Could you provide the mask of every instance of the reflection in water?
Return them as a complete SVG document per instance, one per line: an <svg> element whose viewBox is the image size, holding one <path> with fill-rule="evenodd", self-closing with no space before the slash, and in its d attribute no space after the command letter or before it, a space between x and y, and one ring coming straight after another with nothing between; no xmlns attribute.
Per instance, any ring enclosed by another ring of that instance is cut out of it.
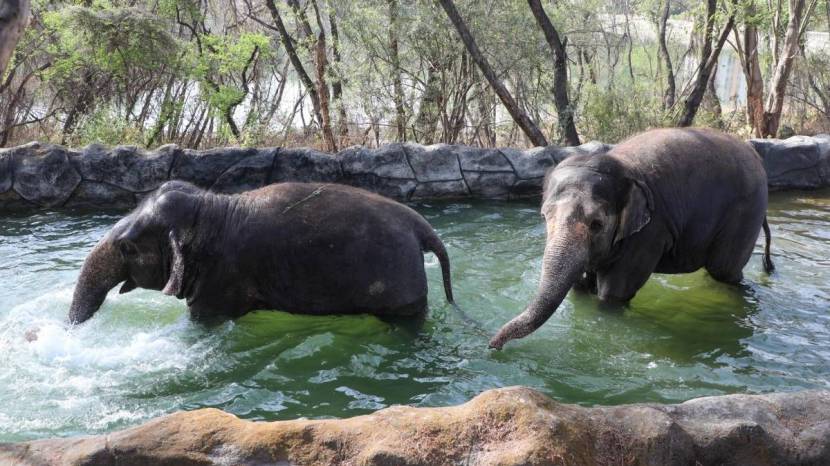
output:
<svg viewBox="0 0 830 466"><path fill-rule="evenodd" d="M75 279L87 251L120 216L116 214L72 215L50 213L0 218L0 441L114 430L174 410L214 406L250 419L349 416L395 404L442 405L461 403L484 389L519 384L535 387L560 400L587 404L610 404L641 401L674 402L701 395L830 386L830 193L773 195L769 211L777 270L770 278L761 271L760 244L746 271L744 285L736 288L716 282L702 272L684 275L655 275L623 310L602 311L594 296L572 292L554 316L534 334L497 352L487 350L487 336L523 309L537 287L545 232L535 203L442 204L417 206L443 237L451 257L456 298L463 311L482 325L485 334L445 303L437 260L427 255L431 313L422 321L386 321L370 316L301 316L269 311L251 313L235 321L204 325L189 321L183 303L154 291L139 290L123 295L112 292L100 312L86 324L70 329L63 325ZM26 334L37 328L37 340L26 341Z"/></svg>

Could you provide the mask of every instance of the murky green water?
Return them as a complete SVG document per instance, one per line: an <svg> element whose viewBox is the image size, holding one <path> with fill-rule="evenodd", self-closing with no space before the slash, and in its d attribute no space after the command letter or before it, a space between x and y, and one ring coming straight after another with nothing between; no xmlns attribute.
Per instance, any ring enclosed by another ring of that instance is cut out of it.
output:
<svg viewBox="0 0 830 466"><path fill-rule="evenodd" d="M432 312L423 326L385 323L373 317L309 317L263 311L209 329L188 321L183 303L156 292L138 290L123 296L112 292L100 312L87 324L67 331L63 324L81 262L90 248L120 216L116 214L46 214L0 218L0 441L115 430L173 410L215 406L249 419L352 416L394 404L434 406L462 403L484 389L520 384L538 388L559 400L591 405L648 401L675 402L703 395L821 387L830 388L830 193L774 195L770 209L777 272L770 278L763 274L757 253L745 271L745 287L735 288L716 283L701 272L682 276L654 276L624 313L600 311L594 298L573 293L549 322L532 336L511 344L501 353L486 349L487 339L468 327L444 301L437 261L427 256ZM453 204L417 206L441 234L450 251L457 302L491 332L523 309L537 284L544 237L537 206L532 203ZM38 340L29 344L23 336L31 328L40 328Z"/></svg>

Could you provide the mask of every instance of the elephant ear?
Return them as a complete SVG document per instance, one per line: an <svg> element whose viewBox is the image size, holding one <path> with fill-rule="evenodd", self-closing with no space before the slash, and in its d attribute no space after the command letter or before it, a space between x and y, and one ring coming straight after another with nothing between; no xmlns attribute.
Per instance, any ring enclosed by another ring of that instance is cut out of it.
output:
<svg viewBox="0 0 830 466"><path fill-rule="evenodd" d="M614 238L614 244L640 231L650 222L653 209L653 201L650 189L645 184L638 180L632 180L626 199L625 203L620 215L619 225Z"/></svg>
<svg viewBox="0 0 830 466"><path fill-rule="evenodd" d="M181 298L182 289L184 277L184 258L182 250L182 243L175 229L171 229L168 235L170 248L172 255L172 263L170 269L170 276L162 292L167 295L172 295Z"/></svg>

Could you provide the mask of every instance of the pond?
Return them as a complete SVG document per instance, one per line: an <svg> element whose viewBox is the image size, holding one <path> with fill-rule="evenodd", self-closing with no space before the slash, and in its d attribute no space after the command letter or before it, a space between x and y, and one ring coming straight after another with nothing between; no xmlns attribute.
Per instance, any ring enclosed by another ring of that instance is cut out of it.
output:
<svg viewBox="0 0 830 466"><path fill-rule="evenodd" d="M312 317L269 311L252 313L235 321L207 327L188 320L184 303L155 291L137 290L121 296L113 289L101 310L86 324L69 330L63 325L75 281L86 253L122 214L41 213L31 216L6 216L0 220L0 442L111 431L177 410L216 406L246 419L265 420L354 416L395 404L438 406L462 403L485 389L514 385L534 387L561 401L586 405L640 402L677 402L704 395L830 387L830 192L777 194L772 197L769 212L777 271L770 278L761 271L760 244L745 271L745 286L731 287L713 281L704 273L653 276L624 312L601 311L594 297L572 292L554 316L539 331L496 352L487 349L487 335L468 324L444 300L437 260L427 255L431 312L422 326L405 322L389 323L370 316ZM536 289L545 234L535 202L416 204L437 230L449 249L457 303L490 334L522 309ZM37 341L27 342L25 334L39 328Z"/></svg>

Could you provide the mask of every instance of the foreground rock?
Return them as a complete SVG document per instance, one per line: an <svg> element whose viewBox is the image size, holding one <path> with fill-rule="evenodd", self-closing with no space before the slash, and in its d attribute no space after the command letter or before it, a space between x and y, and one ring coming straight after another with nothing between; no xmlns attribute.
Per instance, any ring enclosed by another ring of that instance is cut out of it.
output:
<svg viewBox="0 0 830 466"><path fill-rule="evenodd" d="M587 408L556 403L540 393L523 387L487 391L461 406L441 408L390 407L370 415L340 420L299 420L262 423L244 421L219 410L206 409L169 415L130 429L103 436L44 440L25 443L0 445L0 463L28 465L68 464L73 465L213 465L319 464L392 465L477 464L491 465L574 464L646 464L653 465L738 464L745 465L830 464L830 392L822 391L761 395L734 395L702 398L675 405L633 405Z"/></svg>
<svg viewBox="0 0 830 466"><path fill-rule="evenodd" d="M0 210L28 210L71 207L120 209L133 207L141 198L167 180L184 180L218 192L235 193L285 181L317 181L350 184L402 201L418 201L445 198L472 198L507 199L540 195L545 171L567 158L579 154L595 155L610 150L613 146L593 141L574 147L541 147L525 150L506 148L481 148L457 145L390 144L373 150L357 146L343 149L338 154L325 154L311 149L253 148L223 148L200 151L186 150L170 144L149 152L133 146L108 147L95 144L78 150L47 144L33 143L0 151ZM814 189L830 186L830 134L815 137L797 136L787 139L754 139L749 141L763 159L772 189Z"/></svg>

